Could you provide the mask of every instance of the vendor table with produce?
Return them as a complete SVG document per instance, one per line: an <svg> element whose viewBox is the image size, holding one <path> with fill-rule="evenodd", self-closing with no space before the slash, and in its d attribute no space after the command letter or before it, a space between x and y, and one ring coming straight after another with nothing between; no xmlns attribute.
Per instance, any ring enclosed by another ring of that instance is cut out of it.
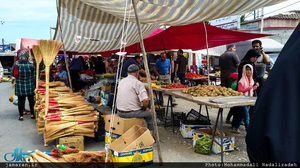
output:
<svg viewBox="0 0 300 168"><path fill-rule="evenodd" d="M202 80L206 80L205 81L209 78L206 76L201 75L199 74L193 73L187 72L189 73L186 73L185 79L188 80L191 86L195 86L199 84L202 84Z"/></svg>
<svg viewBox="0 0 300 168"><path fill-rule="evenodd" d="M220 146L223 146L223 109L228 108L242 106L254 106L256 101L256 97L249 97L243 96L238 92L232 90L228 88L226 88L219 86L215 86L199 85L195 87L186 88L181 90L176 89L174 90L170 89L158 88L153 88L153 91L157 91L162 92L168 96L168 101L166 115L167 115L169 107L171 110L171 116L173 115L173 107L172 96L196 103L201 106L202 105L208 106L219 109L216 121L214 128L213 141L217 143L214 139L216 130L218 126L219 119L220 119L221 135L221 142ZM221 148L221 162L223 162L223 148ZM172 121L173 125L174 130L174 118L171 117Z"/></svg>

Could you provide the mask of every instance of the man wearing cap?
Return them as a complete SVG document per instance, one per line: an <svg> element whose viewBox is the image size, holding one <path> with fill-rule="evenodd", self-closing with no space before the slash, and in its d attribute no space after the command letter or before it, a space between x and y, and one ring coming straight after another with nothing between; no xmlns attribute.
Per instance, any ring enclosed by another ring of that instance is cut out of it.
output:
<svg viewBox="0 0 300 168"><path fill-rule="evenodd" d="M120 81L119 83L116 102L117 102L117 107L118 115L122 118L144 118L147 123L147 127L153 135L153 123L152 114L149 108L148 107L149 101L148 97L147 92L144 85L141 81L138 80L139 76L139 68L137 65L133 64L129 66L127 70L128 76Z"/></svg>

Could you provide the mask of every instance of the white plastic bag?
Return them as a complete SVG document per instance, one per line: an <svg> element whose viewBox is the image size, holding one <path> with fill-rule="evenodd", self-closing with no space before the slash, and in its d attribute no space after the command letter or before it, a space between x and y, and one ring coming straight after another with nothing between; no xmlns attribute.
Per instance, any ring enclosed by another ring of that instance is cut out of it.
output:
<svg viewBox="0 0 300 168"><path fill-rule="evenodd" d="M18 104L18 96L14 95L13 100L13 104L17 106Z"/></svg>

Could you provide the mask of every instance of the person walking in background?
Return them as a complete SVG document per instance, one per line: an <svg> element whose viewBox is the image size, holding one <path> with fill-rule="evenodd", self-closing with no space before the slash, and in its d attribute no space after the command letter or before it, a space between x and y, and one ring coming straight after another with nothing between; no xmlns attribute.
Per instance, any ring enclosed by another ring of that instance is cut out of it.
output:
<svg viewBox="0 0 300 168"><path fill-rule="evenodd" d="M235 45L231 45L233 44L227 46L227 51L226 51L220 56L219 61L220 68L221 74L221 86L223 86L229 88L231 87L231 81L230 76L232 73L236 73L240 62L237 54L235 53L236 49Z"/></svg>
<svg viewBox="0 0 300 168"><path fill-rule="evenodd" d="M259 84L257 82L255 85L253 78L253 69L254 69L251 64L246 64L243 66L242 77L239 81L238 86L238 91L243 93L244 96L253 96L253 91L257 89L259 86ZM241 114L239 118L236 122L234 126L234 128L237 134L240 134L239 126L240 126L243 119L244 123L245 127L247 132L248 130L250 120L249 115L249 110L250 106L243 106L245 107L241 107Z"/></svg>
<svg viewBox="0 0 300 168"><path fill-rule="evenodd" d="M171 83L174 83L175 73L175 68L177 60L177 56L175 55L174 54L171 58Z"/></svg>
<svg viewBox="0 0 300 168"><path fill-rule="evenodd" d="M28 99L30 108L31 116L32 119L35 119L34 110L34 104L35 104L34 100L35 80L35 68L33 64L28 61L29 55L27 51L23 50L18 53L19 59L13 67L13 72L18 71L18 75L16 76L15 95L18 96L18 104L19 116L19 120L23 121L23 113L25 105L25 100L27 96Z"/></svg>
<svg viewBox="0 0 300 168"><path fill-rule="evenodd" d="M0 84L2 82L3 74L3 67L1 63L1 60L0 63Z"/></svg>
<svg viewBox="0 0 300 168"><path fill-rule="evenodd" d="M76 59L75 57L72 61L69 66L71 79L72 84L74 91L78 91L79 89L79 80L80 76L79 75L80 71L84 69L83 64L81 58L83 59L82 56L80 56ZM69 57L70 59L70 56Z"/></svg>
<svg viewBox="0 0 300 168"><path fill-rule="evenodd" d="M264 81L264 77L266 69L266 64L270 64L270 58L265 52L263 47L262 46L262 42L259 40L256 40L252 41L252 48L257 50L260 53L261 57L257 57L259 58L254 62L257 75L256 80L259 84L260 86L257 90L256 92L258 96L261 89L263 85Z"/></svg>
<svg viewBox="0 0 300 168"><path fill-rule="evenodd" d="M176 76L180 79L181 83L181 84L185 85L185 76L188 69L188 59L183 55L183 51L184 50L180 49L177 51L177 55L178 55L176 64L175 69L175 76Z"/></svg>
<svg viewBox="0 0 300 168"><path fill-rule="evenodd" d="M95 72L98 74L105 74L105 72L106 74L105 65L103 61L103 57L102 56L98 56L97 59L97 66L95 68Z"/></svg>

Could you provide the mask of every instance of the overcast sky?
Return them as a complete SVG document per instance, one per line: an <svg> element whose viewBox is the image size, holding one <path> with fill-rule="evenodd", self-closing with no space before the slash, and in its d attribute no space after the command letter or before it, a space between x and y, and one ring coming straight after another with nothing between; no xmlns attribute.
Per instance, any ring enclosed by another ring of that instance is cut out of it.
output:
<svg viewBox="0 0 300 168"><path fill-rule="evenodd" d="M50 37L50 27L55 27L56 25L57 14L56 7L56 0L0 0L0 21L6 21L3 25L0 22L0 40L4 39L6 44L9 43L15 43L17 38L47 39L51 38ZM273 15L277 14L281 12L292 10L300 10L300 0L289 0L279 4L275 5L271 7L266 7L264 11L265 14L276 11L268 15ZM289 7L279 10L278 9L294 3L297 3Z"/></svg>

